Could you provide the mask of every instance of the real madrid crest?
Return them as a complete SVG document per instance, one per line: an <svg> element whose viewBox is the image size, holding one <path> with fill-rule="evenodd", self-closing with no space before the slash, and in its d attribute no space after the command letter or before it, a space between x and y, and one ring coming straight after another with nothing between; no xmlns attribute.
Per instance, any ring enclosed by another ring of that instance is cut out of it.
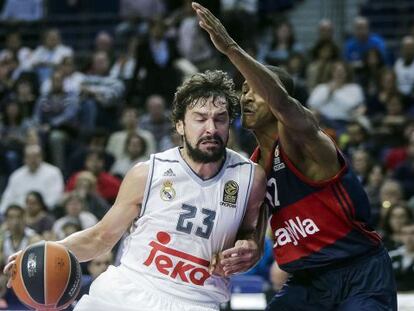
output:
<svg viewBox="0 0 414 311"><path fill-rule="evenodd" d="M174 199L176 194L174 187L173 189L173 184L170 180L166 180L163 184L163 185L160 191L160 196L162 200L166 201L170 201Z"/></svg>
<svg viewBox="0 0 414 311"><path fill-rule="evenodd" d="M238 183L232 180L230 180L225 183L223 195L223 205L225 205L229 207L236 207L235 205L237 201L238 194L239 188Z"/></svg>

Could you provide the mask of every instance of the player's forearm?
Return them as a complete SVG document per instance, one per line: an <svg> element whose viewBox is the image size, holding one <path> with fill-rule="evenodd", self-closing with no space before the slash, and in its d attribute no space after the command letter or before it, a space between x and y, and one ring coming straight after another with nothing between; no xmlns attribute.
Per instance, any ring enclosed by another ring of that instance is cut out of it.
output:
<svg viewBox="0 0 414 311"><path fill-rule="evenodd" d="M260 208L259 216L255 232L255 238L262 255L264 252L265 238L268 225L269 213L269 207L264 203L263 202Z"/></svg>
<svg viewBox="0 0 414 311"><path fill-rule="evenodd" d="M289 100L289 96L278 76L273 73L262 64L257 61L241 48L237 45L231 45L227 51L226 55L241 73L248 82L251 88L252 88L269 104L276 110L281 111L286 108Z"/></svg>
<svg viewBox="0 0 414 311"><path fill-rule="evenodd" d="M262 255L264 251L264 244L269 214L267 205L264 203L262 203L259 213L256 226L247 228L241 228L237 235L237 240L250 240L254 241L260 251Z"/></svg>
<svg viewBox="0 0 414 311"><path fill-rule="evenodd" d="M98 229L99 223L94 226L78 232L72 234L66 238L57 242L63 245L73 253L80 262L88 261L110 250L116 242L112 244L111 239L106 239L100 234L100 230Z"/></svg>

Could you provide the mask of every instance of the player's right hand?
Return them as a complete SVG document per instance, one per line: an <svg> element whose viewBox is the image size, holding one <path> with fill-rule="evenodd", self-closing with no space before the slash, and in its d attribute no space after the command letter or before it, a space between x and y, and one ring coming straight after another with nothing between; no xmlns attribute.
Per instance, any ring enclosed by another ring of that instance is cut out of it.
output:
<svg viewBox="0 0 414 311"><path fill-rule="evenodd" d="M22 250L19 251L9 256L8 259L7 263L3 270L3 273L7 275L9 278L7 283L7 287L10 288L11 286L11 277L13 269L16 263L15 261L18 255L22 254Z"/></svg>

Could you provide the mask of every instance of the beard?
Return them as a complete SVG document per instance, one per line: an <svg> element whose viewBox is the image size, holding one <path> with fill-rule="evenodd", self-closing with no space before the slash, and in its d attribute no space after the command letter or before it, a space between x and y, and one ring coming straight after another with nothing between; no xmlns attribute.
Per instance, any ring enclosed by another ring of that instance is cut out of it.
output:
<svg viewBox="0 0 414 311"><path fill-rule="evenodd" d="M223 141L220 136L216 135L211 136L203 137L198 141L195 147L191 146L190 142L187 139L186 135L184 133L184 143L186 148L188 152L189 157L194 161L200 163L207 163L216 162L224 158L226 149L226 145ZM206 141L211 141L214 140L218 144L216 147L212 147L207 149L209 151L203 151L199 148L201 144Z"/></svg>

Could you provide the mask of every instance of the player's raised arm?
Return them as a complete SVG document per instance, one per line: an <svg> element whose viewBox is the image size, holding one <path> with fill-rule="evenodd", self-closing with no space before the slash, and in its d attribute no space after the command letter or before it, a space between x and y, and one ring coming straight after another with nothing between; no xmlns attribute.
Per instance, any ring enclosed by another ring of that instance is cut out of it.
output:
<svg viewBox="0 0 414 311"><path fill-rule="evenodd" d="M193 8L196 12L200 20L199 25L209 33L211 40L217 49L228 57L245 78L250 88L264 100L268 104L271 111L275 116L279 122L279 137L281 138L285 151L294 163L302 162L305 157L310 159L314 162L322 165L328 163L333 163L333 170L323 175L332 176L339 168L335 147L330 138L320 130L318 123L312 112L300 104L297 100L290 96L288 91L282 82L278 74L273 72L265 66L254 59L233 40L219 20L206 8L197 3L193 2Z"/></svg>

